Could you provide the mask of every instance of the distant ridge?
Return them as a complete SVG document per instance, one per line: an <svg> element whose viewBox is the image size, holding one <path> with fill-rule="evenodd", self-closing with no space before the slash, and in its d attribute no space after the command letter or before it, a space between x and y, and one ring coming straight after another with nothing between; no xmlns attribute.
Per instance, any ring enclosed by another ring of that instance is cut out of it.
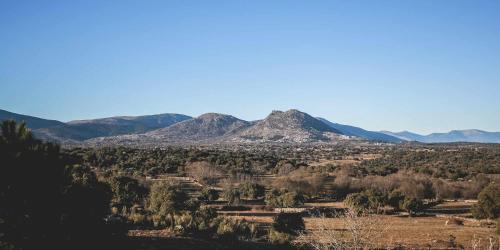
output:
<svg viewBox="0 0 500 250"><path fill-rule="evenodd" d="M156 129L166 127L171 125L192 118L185 115L166 113L168 114L162 114L142 116L128 116L104 118L99 119L71 121L62 126L43 128L35 131L45 138L53 138L60 141L67 139L79 141L85 140L97 137L112 136L130 134L142 133Z"/></svg>
<svg viewBox="0 0 500 250"><path fill-rule="evenodd" d="M425 136L414 133L408 131L396 132L384 131L380 131L380 132L391 136L396 137L404 141L423 141Z"/></svg>
<svg viewBox="0 0 500 250"><path fill-rule="evenodd" d="M34 129L44 128L65 125L65 123L59 121L53 120L44 119L36 117L25 115L14 113L4 110L0 109L0 120L14 120L18 122L26 122L29 127L29 128Z"/></svg>
<svg viewBox="0 0 500 250"><path fill-rule="evenodd" d="M222 142L235 143L259 143L263 142L290 143L309 143L313 142L334 143L341 141L360 140L394 143L406 141L414 141L427 143L469 142L492 143L500 143L500 132L489 132L475 129L463 130L454 130L447 133L434 133L427 135L421 135L407 131L399 132L382 131L378 132L365 130L358 127L331 122L323 118L315 118L308 114L295 109L285 111L273 111L265 119L251 122L242 120L230 115L211 113L204 114L194 118L186 115L170 113L140 116L120 116L88 120L77 120L66 123L55 120L46 119L0 110L0 120L12 119L20 122L24 121L37 137L44 140L75 144L96 145L131 145L173 143L218 143Z"/></svg>
<svg viewBox="0 0 500 250"><path fill-rule="evenodd" d="M500 143L500 132L490 132L474 129L470 129L466 130L453 130L447 133L434 133L427 135L421 135L414 133L406 131L401 132L397 132L381 131L383 133L394 136L406 141L416 141L426 143L438 143L461 142L468 142L491 143Z"/></svg>
<svg viewBox="0 0 500 250"><path fill-rule="evenodd" d="M193 118L187 115L168 113L151 115L137 116L120 116L105 118L86 120L77 120L66 123L70 125L85 124L100 124L130 126L136 126L140 125L150 129L157 128L161 128L166 127L181 121L187 120Z"/></svg>
<svg viewBox="0 0 500 250"><path fill-rule="evenodd" d="M346 135L359 137L368 140L386 142L392 142L396 143L405 140L395 136L394 136L380 132L368 131L361 128L348 125L339 124L337 123L333 123L323 118L317 118L326 124L335 129Z"/></svg>
<svg viewBox="0 0 500 250"><path fill-rule="evenodd" d="M98 119L73 121L66 123L34 117L16 114L8 111L0 110L0 120L13 119L19 122L25 121L30 129L32 129L35 136L44 140L64 142L78 142L93 138L119 135L141 133L160 128L165 127L190 118L189 116L177 114L163 114L142 116L114 117Z"/></svg>

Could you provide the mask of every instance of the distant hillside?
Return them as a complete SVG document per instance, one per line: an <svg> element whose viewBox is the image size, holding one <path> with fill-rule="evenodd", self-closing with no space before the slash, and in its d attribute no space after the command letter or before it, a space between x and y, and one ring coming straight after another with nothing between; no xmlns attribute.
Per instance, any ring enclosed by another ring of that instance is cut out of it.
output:
<svg viewBox="0 0 500 250"><path fill-rule="evenodd" d="M403 141L400 138L379 132L369 131L365 130L361 128L348 125L339 124L337 123L333 123L323 118L317 118L326 124L335 129L339 131L345 135L359 137L368 140L387 142L393 142L397 143Z"/></svg>
<svg viewBox="0 0 500 250"><path fill-rule="evenodd" d="M52 127L56 126L65 125L64 123L59 121L53 120L44 119L36 117L14 113L3 110L0 109L0 119L1 121L10 119L14 120L18 122L26 122L27 126L32 130L42 128Z"/></svg>
<svg viewBox="0 0 500 250"><path fill-rule="evenodd" d="M406 131L398 132L382 131L380 132L388 135L393 136L405 141L418 141L422 142L424 140L424 136L414 133Z"/></svg>
<svg viewBox="0 0 500 250"><path fill-rule="evenodd" d="M195 118L180 122L171 126L146 133L147 136L151 136L166 140L188 140L193 141L211 139L230 135L236 133L242 129L248 127L252 123L233 117L233 116L215 113L207 113Z"/></svg>
<svg viewBox="0 0 500 250"><path fill-rule="evenodd" d="M263 120L260 121L246 130L241 132L237 137L241 139L252 141L264 141L287 142L302 142L325 141L331 141L340 139L342 134L340 131L329 126L323 122L307 114L294 109L292 109L285 112L281 111L274 111Z"/></svg>
<svg viewBox="0 0 500 250"><path fill-rule="evenodd" d="M435 133L425 136L425 142L431 143L432 142L471 142L494 143L500 143L500 132L489 132L473 129L468 130L454 130L447 133Z"/></svg>
<svg viewBox="0 0 500 250"><path fill-rule="evenodd" d="M32 129L35 136L44 140L65 142L68 141L76 142L98 137L114 136L119 135L141 133L169 126L178 122L192 118L186 115L174 114L165 114L142 116L114 117L90 120L83 120L64 123L59 121L43 119L29 116L21 115L2 110L0 110L0 120L13 119L20 122L25 121L30 129Z"/></svg>
<svg viewBox="0 0 500 250"><path fill-rule="evenodd" d="M128 134L133 134L142 133L160 128L166 127L171 125L192 118L188 116L177 114L160 114L156 115L140 116L135 117L131 116L125 117L115 117L87 120L72 121L66 124L59 126L38 129L35 132L44 138L51 138L59 141L63 141L68 139L72 140L81 141L98 137L104 137Z"/></svg>
<svg viewBox="0 0 500 250"><path fill-rule="evenodd" d="M492 143L500 143L500 132L490 132L479 130L473 129L468 130L454 130L447 133L434 133L427 135L421 135L405 131L401 132L392 132L384 131L382 132L391 135L396 136L401 139L408 141L415 141L427 143L437 143L460 142L469 142Z"/></svg>
<svg viewBox="0 0 500 250"><path fill-rule="evenodd" d="M138 129L143 128L146 130L148 130L160 128L167 127L173 124L186 120L191 119L192 117L180 114L165 113L165 114L150 115L140 116L121 116L88 120L77 120L68 122L67 124L72 125L99 124L136 127ZM144 132L142 131L134 131L137 132Z"/></svg>

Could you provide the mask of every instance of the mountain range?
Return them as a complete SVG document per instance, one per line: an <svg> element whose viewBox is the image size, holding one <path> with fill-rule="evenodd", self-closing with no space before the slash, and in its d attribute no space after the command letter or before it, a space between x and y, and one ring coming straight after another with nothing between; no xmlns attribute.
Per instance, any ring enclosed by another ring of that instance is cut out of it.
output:
<svg viewBox="0 0 500 250"><path fill-rule="evenodd" d="M500 132L489 132L478 130L454 130L447 133L435 133L427 135L421 135L410 132L370 131L354 126L335 123L323 118L315 117L295 109L285 111L272 111L265 119L254 121L246 121L230 115L214 113L208 113L195 117L179 114L170 113L140 116L120 116L98 119L63 122L9 112L4 110L0 110L0 120L12 119L20 122L24 121L37 137L44 140L55 141L65 144L110 145L151 145L167 143L221 143L225 142L234 143L270 142L289 143L333 142L358 140L397 143L408 141L414 141L426 143L465 142L500 143Z"/></svg>
<svg viewBox="0 0 500 250"><path fill-rule="evenodd" d="M116 136L117 135L141 133L161 128L167 127L171 125L192 118L189 116L178 114L164 114L140 116L122 116L89 120L82 120L72 121L65 123L59 121L43 119L41 118L13 113L4 110L0 110L0 120L12 119L21 122L26 122L27 126L32 130L36 137L46 140L65 142L79 142L98 137Z"/></svg>
<svg viewBox="0 0 500 250"><path fill-rule="evenodd" d="M405 141L416 141L426 143L464 142L492 143L500 143L500 132L490 132L474 129L470 129L466 130L453 130L447 133L432 133L428 135L421 135L407 131L397 132L382 131L382 133L395 137Z"/></svg>

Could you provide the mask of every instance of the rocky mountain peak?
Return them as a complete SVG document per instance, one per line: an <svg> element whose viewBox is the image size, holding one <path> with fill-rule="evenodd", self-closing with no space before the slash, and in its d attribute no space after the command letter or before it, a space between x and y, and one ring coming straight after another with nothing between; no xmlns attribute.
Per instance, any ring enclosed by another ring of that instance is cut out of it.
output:
<svg viewBox="0 0 500 250"><path fill-rule="evenodd" d="M274 111L267 117L262 121L267 126L272 127L270 128L285 129L289 128L292 129L296 129L315 130L327 132L332 132L342 134L336 130L325 124L319 120L305 113L295 109L291 109L285 112L281 111Z"/></svg>
<svg viewBox="0 0 500 250"><path fill-rule="evenodd" d="M273 111L264 119L240 134L239 137L248 140L272 141L293 142L307 142L319 140L320 141L327 141L339 139L341 134L338 130L332 128L321 121L305 113L295 109L291 109L285 112L281 111Z"/></svg>

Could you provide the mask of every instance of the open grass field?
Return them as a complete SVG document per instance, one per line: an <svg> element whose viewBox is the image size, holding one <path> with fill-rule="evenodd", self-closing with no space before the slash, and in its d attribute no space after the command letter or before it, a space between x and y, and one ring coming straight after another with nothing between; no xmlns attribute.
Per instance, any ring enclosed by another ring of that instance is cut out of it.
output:
<svg viewBox="0 0 500 250"><path fill-rule="evenodd" d="M434 214L434 210L430 210L432 214L424 215L417 217L409 217L406 215L375 215L366 220L371 220L372 228L370 240L374 245L384 248L391 248L400 246L409 249L449 249L458 248L473 249L474 243L477 249L489 249L490 245L490 238L495 250L499 248L500 235L496 234L496 230L494 222L488 223L466 218L467 213L451 214ZM315 237L314 231L323 230L332 230L329 234L338 237L348 237L349 233L347 227L345 218L329 218L305 217L306 233L301 240L310 240L310 237ZM273 221L273 217L268 213L245 215L245 213L241 213L232 217L258 223L263 227L269 227ZM463 201L451 201L440 204L434 208L436 212L444 209L449 212L455 210L461 212L465 209L468 209L474 203ZM329 202L325 203L308 203L304 206L311 207L333 207L340 208L344 207L342 202ZM458 215L459 219L464 217L463 225L459 225L451 223L446 223L450 218Z"/></svg>
<svg viewBox="0 0 500 250"><path fill-rule="evenodd" d="M428 217L403 217L384 215L379 215L376 219L378 224L375 228L373 243L382 247L390 247L403 246L411 248L433 248L451 247L452 241L458 246L462 246L466 248L471 248L473 241L481 239L481 246L485 247L489 245L489 238L491 237L498 247L499 236L495 232L495 228L490 228L478 225L480 223L471 223L466 221L463 225L446 225L447 219L432 216ZM326 227L332 230L339 231L347 230L344 219L340 218L305 218L306 231L311 231Z"/></svg>
<svg viewBox="0 0 500 250"><path fill-rule="evenodd" d="M402 246L412 249L446 249L453 246L453 242L459 249L461 245L466 249L472 249L475 242L480 245L477 249L488 249L491 237L497 250L500 236L496 234L494 227L481 226L479 223L474 223L465 221L464 225L446 225L447 218L431 216L427 217L402 217L390 215L379 215L376 219L379 224L375 229L373 243L376 245L384 248ZM344 219L340 218L305 218L306 230L306 240L308 232L325 228L338 232L338 235L347 234ZM272 223L272 216L234 216L235 218L242 219L267 225Z"/></svg>

